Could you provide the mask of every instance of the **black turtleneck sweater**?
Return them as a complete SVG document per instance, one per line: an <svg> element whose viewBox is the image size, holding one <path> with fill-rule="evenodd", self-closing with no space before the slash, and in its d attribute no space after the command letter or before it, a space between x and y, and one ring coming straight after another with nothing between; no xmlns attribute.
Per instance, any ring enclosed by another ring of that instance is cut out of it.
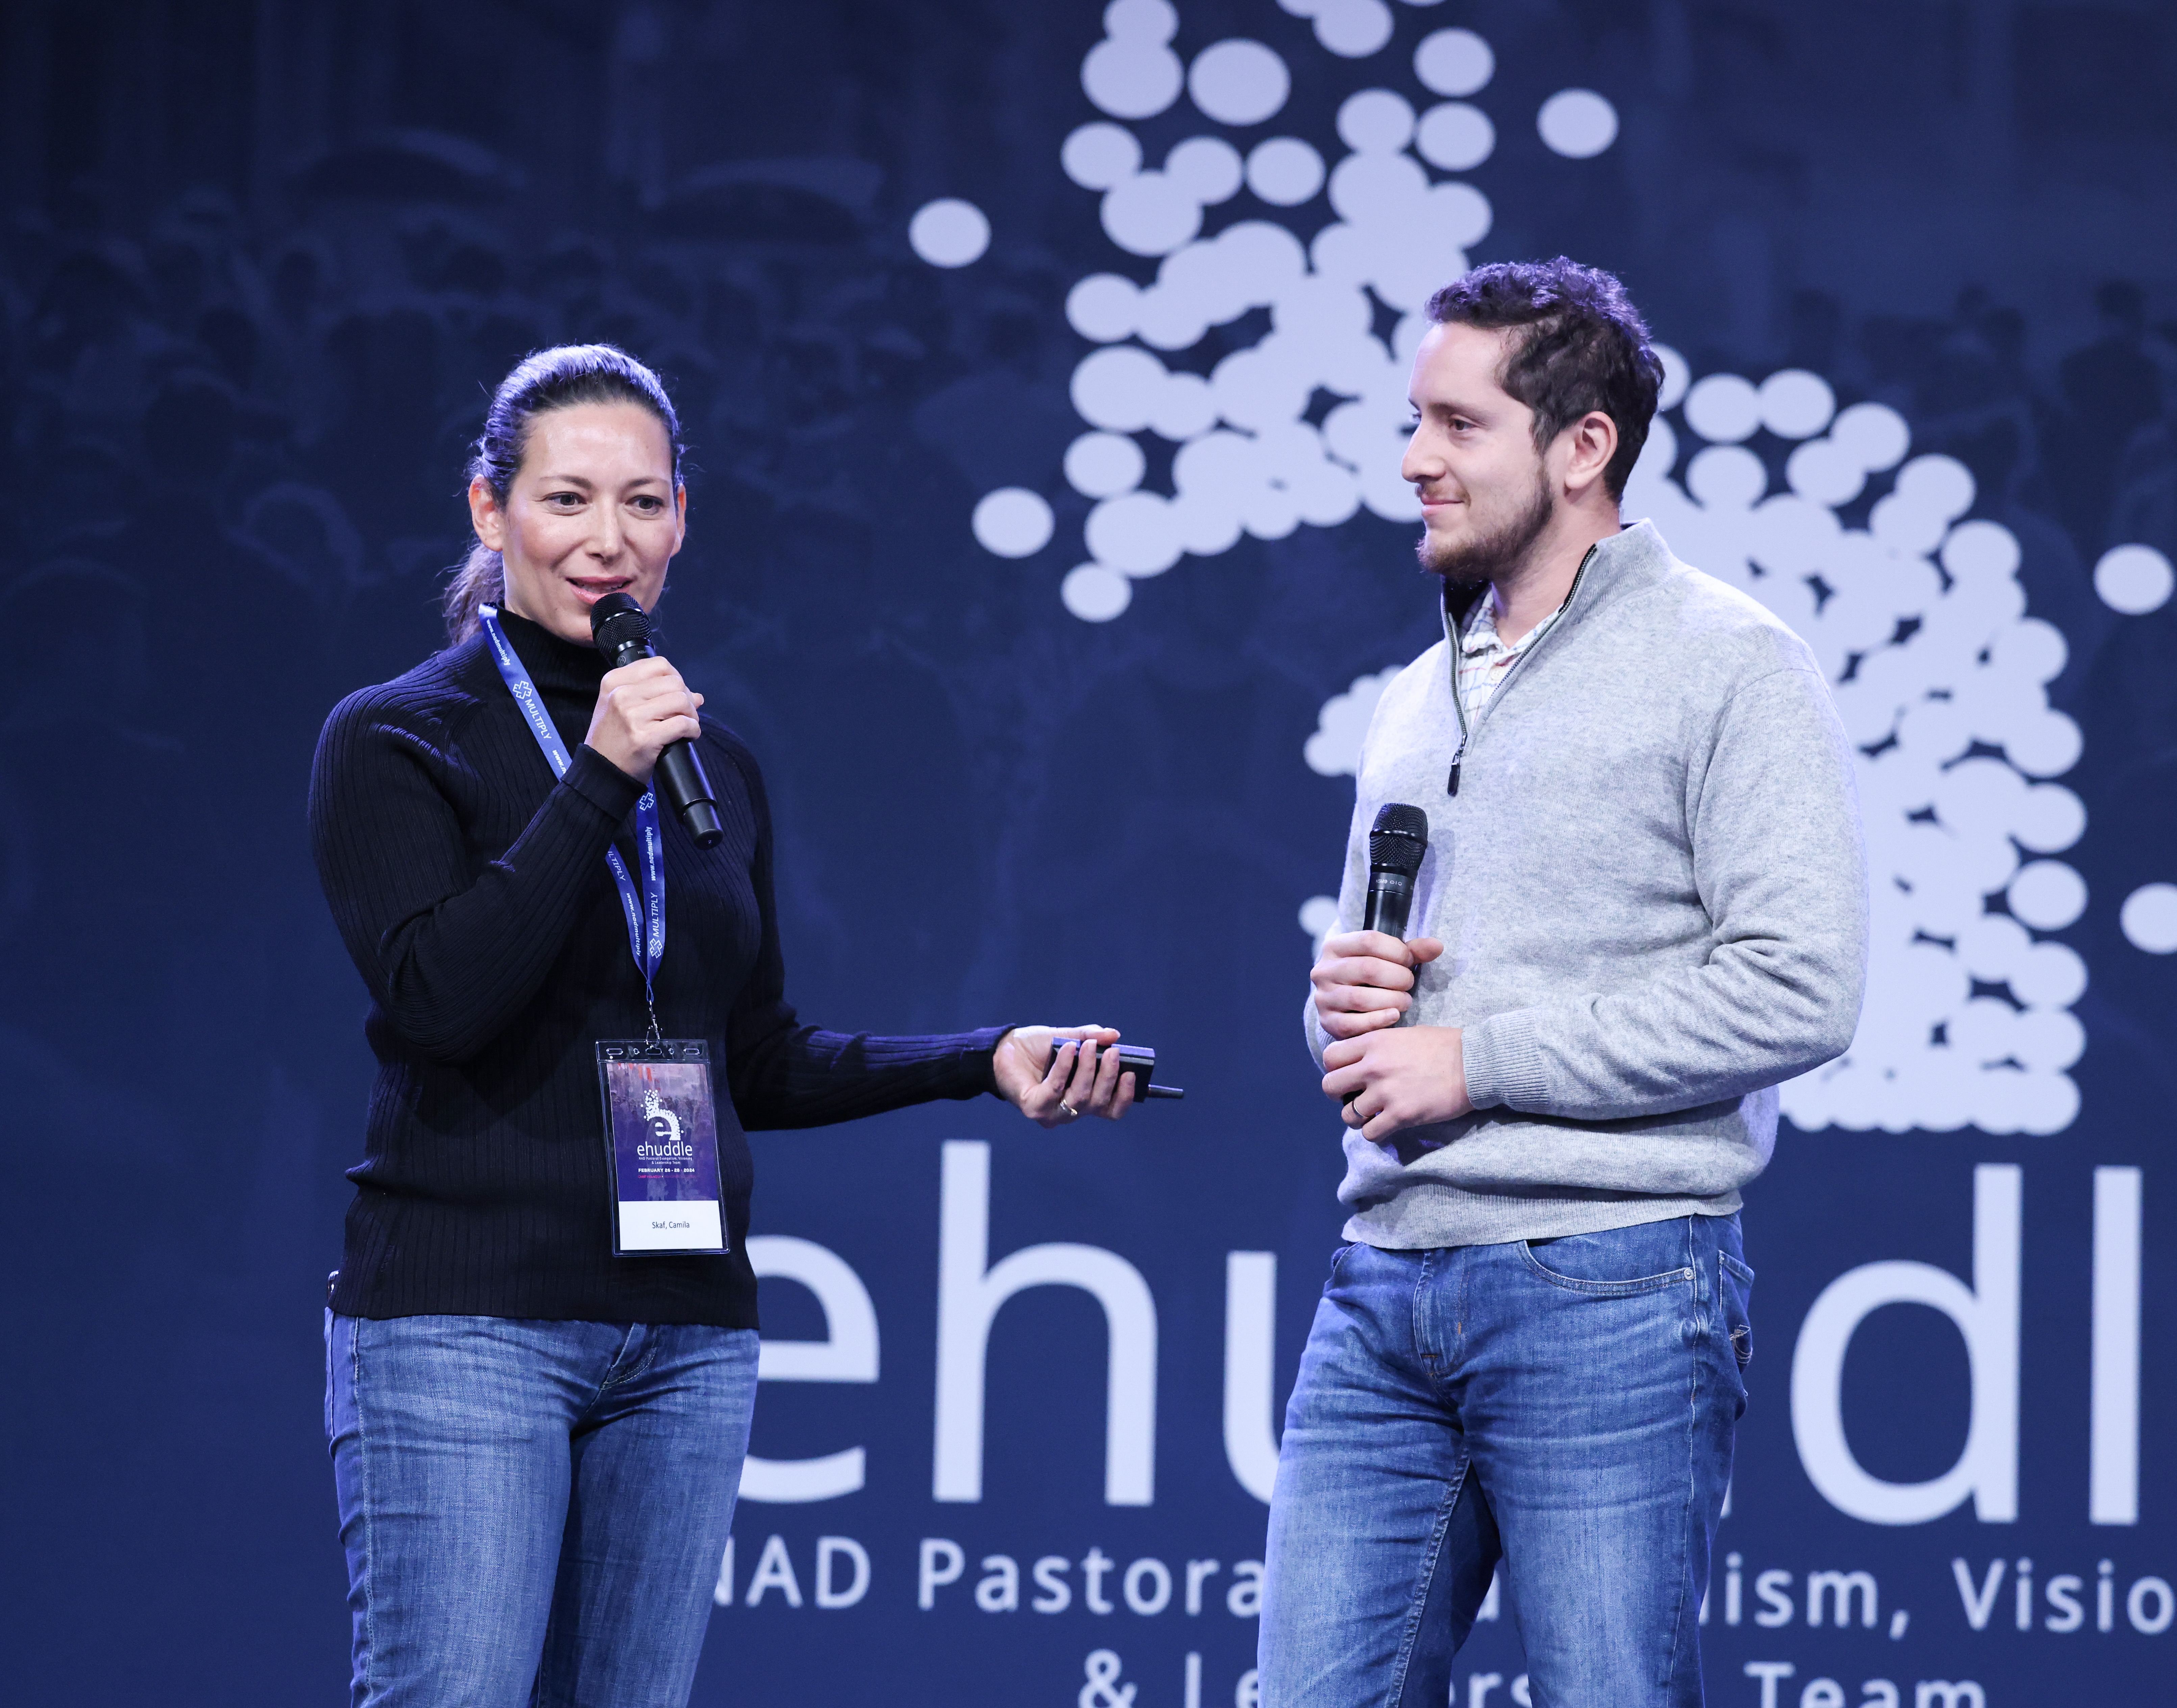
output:
<svg viewBox="0 0 2177 1708"><path fill-rule="evenodd" d="M452 647L392 682L352 694L331 712L317 750L309 805L314 854L336 925L373 997L365 1032L379 1064L332 1304L345 1314L381 1318L429 1313L756 1326L756 1284L745 1253L752 1173L745 1131L819 1125L993 1089L991 1052L1002 1029L925 1039L841 1034L799 1024L783 995L767 803L754 756L736 736L707 718L701 747L726 829L720 845L698 851L671 810L663 814L668 942L656 981L658 1017L668 1035L706 1038L713 1053L722 1187L731 1253L720 1257L614 1256L611 1187L593 1047L599 1039L641 1037L647 1026L642 988L604 852L615 838L636 870L630 823L642 787L583 743L604 666L600 655L510 614L504 627L575 757L557 783L480 636Z"/></svg>

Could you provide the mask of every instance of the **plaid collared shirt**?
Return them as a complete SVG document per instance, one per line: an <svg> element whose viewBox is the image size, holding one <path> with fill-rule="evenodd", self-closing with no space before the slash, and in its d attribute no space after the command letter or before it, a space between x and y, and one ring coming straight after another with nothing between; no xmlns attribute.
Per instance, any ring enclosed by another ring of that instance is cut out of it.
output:
<svg viewBox="0 0 2177 1708"><path fill-rule="evenodd" d="M1486 591L1476 602L1460 635L1457 684L1467 727L1470 730L1490 696L1516 660L1546 633L1562 613L1562 605L1514 644L1507 645L1499 636L1493 617L1493 595Z"/></svg>

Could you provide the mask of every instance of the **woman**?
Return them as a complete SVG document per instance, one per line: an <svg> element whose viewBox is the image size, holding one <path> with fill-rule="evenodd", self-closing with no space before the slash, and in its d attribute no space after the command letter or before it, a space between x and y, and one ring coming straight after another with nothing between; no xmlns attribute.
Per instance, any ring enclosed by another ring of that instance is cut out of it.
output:
<svg viewBox="0 0 2177 1708"><path fill-rule="evenodd" d="M837 1122L927 1100L996 1092L1042 1126L1123 1113L1132 1095L1105 1029L996 1029L929 1039L845 1035L798 1024L783 996L767 803L755 759L660 657L608 670L591 641L590 607L613 592L652 608L685 532L678 420L657 378L619 349L591 345L533 354L500 385L473 456L469 497L477 542L447 597L450 648L334 710L318 750L310 802L314 851L337 925L374 997L366 1029L379 1068L327 1322L327 1420L350 1569L356 1705L683 1705L690 1689L747 1441L757 1361L756 1285L745 1253L751 1170L745 1131ZM714 1232L658 1236L723 1250L625 1255L628 1169L607 1153L602 1043L679 1038L717 1074ZM657 820L644 787L663 747L696 743L726 827L722 843L700 850L669 811Z"/></svg>

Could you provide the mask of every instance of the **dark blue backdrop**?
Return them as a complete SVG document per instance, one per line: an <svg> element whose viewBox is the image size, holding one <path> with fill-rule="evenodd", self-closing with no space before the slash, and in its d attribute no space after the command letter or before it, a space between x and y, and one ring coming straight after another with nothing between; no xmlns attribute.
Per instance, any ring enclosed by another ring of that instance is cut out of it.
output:
<svg viewBox="0 0 2177 1708"><path fill-rule="evenodd" d="M331 1703L345 1680L343 1579L321 1437L319 1317L368 1083L360 987L324 916L301 832L308 756L330 704L432 649L438 577L464 543L457 467L486 388L530 347L618 339L674 380L695 443L690 538L666 608L672 655L761 756L778 810L792 993L823 1023L903 1031L1020 1018L1109 1019L1159 1048L1188 1102L1045 1138L985 1103L757 1142L770 1334L833 1345L775 1361L755 1429L769 1493L851 1492L743 1504L697 1701L1245 1704L1262 1455L1337 1228L1338 1138L1296 1029L1316 898L1336 886L1353 741L1376 682L1433 632L1388 459L1416 268L1563 251L1619 270L1684 368L1634 507L1817 636L1867 757L1881 929L1874 1007L1849 1066L1804 1087L1746 1214L1760 1348L1707 1635L1713 1700L1751 1706L2157 1700L2171 1626L2169 1102L2177 716L2166 558L2177 545L2176 20L2155 3L1192 0L1094 4L19 0L0 14L0 362L6 374L0 577L16 625L0 692L0 1102L11 1165L0 1254L4 1675L22 1701ZM1021 1293L990 1330L982 1459L935 1460L936 1411L972 1420L974 1288L986 1261L1045 1242L1111 1307L1118 1402L1107 1432L1107 1313L1078 1285ZM1457 1700L1522 1700L1515 1638L1505 1619L1477 1627ZM1196 242L1252 221L1309 238L1342 218L1312 294L1276 282L1296 251ZM1218 415L1261 439L1237 464L1180 460ZM939 1381L941 1246L957 1355Z"/></svg>

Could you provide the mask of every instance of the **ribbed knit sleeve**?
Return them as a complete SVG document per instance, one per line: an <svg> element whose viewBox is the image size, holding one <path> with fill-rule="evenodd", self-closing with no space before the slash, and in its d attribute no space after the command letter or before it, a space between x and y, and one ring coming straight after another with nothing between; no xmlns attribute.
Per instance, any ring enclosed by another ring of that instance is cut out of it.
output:
<svg viewBox="0 0 2177 1708"><path fill-rule="evenodd" d="M756 815L756 847L750 875L762 921L756 961L733 1006L728 1029L728 1079L739 1117L748 1130L804 1127L853 1119L939 1098L964 1099L996 1089L992 1055L1006 1026L960 1034L897 1037L832 1032L797 1023L795 1011L784 999L784 972L776 912L772 821L761 775L746 750L735 746L734 755Z"/></svg>
<svg viewBox="0 0 2177 1708"><path fill-rule="evenodd" d="M447 762L429 716L396 696L370 690L344 702L330 720L314 763L310 803L311 843L339 933L388 1023L422 1054L439 1061L463 1062L495 1038L535 996L608 875L604 852L641 793L641 785L585 745L512 845L475 874L456 807L446 791Z"/></svg>

